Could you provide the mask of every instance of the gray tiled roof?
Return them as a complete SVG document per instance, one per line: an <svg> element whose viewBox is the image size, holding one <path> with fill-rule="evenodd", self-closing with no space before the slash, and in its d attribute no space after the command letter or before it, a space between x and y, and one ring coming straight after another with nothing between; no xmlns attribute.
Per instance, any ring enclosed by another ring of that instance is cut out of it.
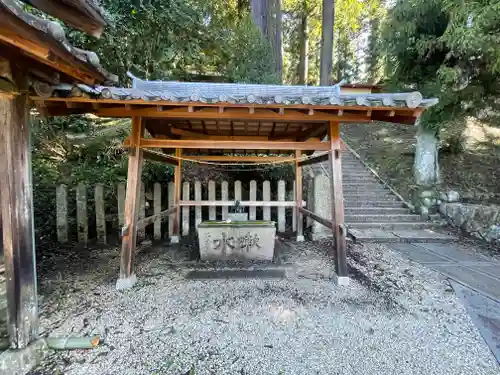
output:
<svg viewBox="0 0 500 375"><path fill-rule="evenodd" d="M122 100L129 100L140 99L148 101L158 101L163 100L179 102L223 103L248 104L277 104L292 105L297 104L355 106L376 107L380 106L397 108L404 107L408 108L429 107L437 103L437 99L424 99L419 92L397 93L341 93L340 86L298 86L276 85L242 84L184 82L164 81L145 81L134 78L133 88L121 88L100 86L92 88L82 85L78 85L82 90L92 95L104 98Z"/></svg>

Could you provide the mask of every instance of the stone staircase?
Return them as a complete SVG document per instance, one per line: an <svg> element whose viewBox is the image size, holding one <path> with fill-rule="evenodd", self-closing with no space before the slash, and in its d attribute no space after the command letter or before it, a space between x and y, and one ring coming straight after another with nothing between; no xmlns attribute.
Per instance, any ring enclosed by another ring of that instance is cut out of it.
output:
<svg viewBox="0 0 500 375"><path fill-rule="evenodd" d="M382 183L372 171L360 161L356 155L348 149L344 148L341 155L342 159L343 185L345 222L347 226L350 237L367 242L407 242L448 241L454 238L440 234L432 230L441 226L441 219L439 214L431 215L429 219L423 218L418 214L412 213L400 196ZM314 175L322 174L327 176L331 175L327 162L312 165L311 168Z"/></svg>

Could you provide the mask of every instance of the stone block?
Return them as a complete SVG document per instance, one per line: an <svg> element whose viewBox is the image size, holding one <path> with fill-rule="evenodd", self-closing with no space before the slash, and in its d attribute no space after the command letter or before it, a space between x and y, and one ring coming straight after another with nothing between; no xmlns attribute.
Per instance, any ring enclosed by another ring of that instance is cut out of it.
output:
<svg viewBox="0 0 500 375"><path fill-rule="evenodd" d="M49 349L44 339L40 339L30 344L26 348L14 350L10 349L0 354L0 374L19 375L23 375L29 372L34 367L38 365L45 356L49 353Z"/></svg>
<svg viewBox="0 0 500 375"><path fill-rule="evenodd" d="M200 255L200 260L265 260L272 261L274 254L274 249L276 229L275 223L271 221L254 221L240 222L208 221L200 223L198 227Z"/></svg>
<svg viewBox="0 0 500 375"><path fill-rule="evenodd" d="M331 181L326 175L318 175L314 177L313 188L313 212L317 215L323 218L330 219L332 218L331 189ZM332 236L332 230L315 221L313 221L311 228L311 240L318 240L327 237Z"/></svg>
<svg viewBox="0 0 500 375"><path fill-rule="evenodd" d="M499 241L500 241L500 226L498 225L491 225L488 229L483 235L483 238L488 242L493 243Z"/></svg>
<svg viewBox="0 0 500 375"><path fill-rule="evenodd" d="M489 228L493 224L495 224L497 219L498 213L498 207L494 206L489 206L477 205L477 209L473 218L479 228Z"/></svg>
<svg viewBox="0 0 500 375"><path fill-rule="evenodd" d="M436 194L434 191L430 190L424 190L420 192L419 195L420 198L434 198Z"/></svg>
<svg viewBox="0 0 500 375"><path fill-rule="evenodd" d="M228 213L228 219L231 221L248 221L248 214L246 213Z"/></svg>

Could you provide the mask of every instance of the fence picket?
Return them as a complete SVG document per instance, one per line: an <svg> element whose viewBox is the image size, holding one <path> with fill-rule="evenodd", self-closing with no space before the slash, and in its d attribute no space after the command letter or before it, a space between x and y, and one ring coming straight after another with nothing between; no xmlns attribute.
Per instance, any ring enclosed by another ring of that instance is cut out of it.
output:
<svg viewBox="0 0 500 375"><path fill-rule="evenodd" d="M202 193L201 182L198 180L196 180L194 185L194 189L195 201L201 201L202 199ZM202 209L200 206L196 206L198 207L195 207L195 229L202 221Z"/></svg>
<svg viewBox="0 0 500 375"><path fill-rule="evenodd" d="M257 199L257 182L253 179L250 183L249 199L252 201L256 201ZM249 220L256 220L256 207L249 207Z"/></svg>
<svg viewBox="0 0 500 375"><path fill-rule="evenodd" d="M266 181L263 182L263 201L270 201L271 199L271 193L270 182L266 180ZM263 207L263 220L267 221L271 220L271 208L269 207Z"/></svg>
<svg viewBox="0 0 500 375"><path fill-rule="evenodd" d="M67 204L68 187L64 185L57 185L56 190L56 205L57 237L59 242L63 243L68 241L70 235L69 231L68 202ZM87 186L83 183L79 183L75 190L77 207L76 214L78 242L87 245L89 240L88 233ZM106 220L105 209L104 188L102 184L96 184L94 194L97 241L105 244L107 240L106 229ZM146 200L153 200L154 216L162 213L162 186L158 183L154 184L153 195L146 196L144 184L141 183L139 214L139 220L145 218ZM277 231L284 232L289 224L296 232L297 224L296 206L277 207ZM243 201L243 187L241 181L234 181L234 194L229 194L229 185L227 181L222 181L220 186L221 190L220 199L225 202L234 200ZM284 180L280 180L277 184L277 201L295 201L296 191L296 183L290 184L291 190L286 190L287 184ZM120 230L123 225L123 221L126 186L120 182L117 187L117 207ZM190 206L182 206L181 211L182 236L188 235L191 228L190 224ZM262 201L271 201L272 194L270 181L263 181L262 190ZM216 181L208 181L208 201L217 202ZM203 194L201 182L197 180L194 183L194 201L203 201ZM155 219L154 224L154 239L159 241L162 237L162 219ZM249 182L249 201L257 201L257 181L253 180ZM195 206L194 211L195 228L203 221L203 206ZM186 181L182 185L182 201L191 201L190 183ZM174 195L174 182L169 182L168 187L168 208L173 207ZM209 220L217 220L217 204L208 206ZM257 220L257 206L248 206L249 220ZM271 220L271 206L262 207L263 215L263 220ZM173 221L175 213L168 216L168 236L173 236ZM221 206L223 220L227 220L229 207ZM145 227L137 232L138 241L145 238ZM287 213L290 208L293 212L291 223L287 223Z"/></svg>
<svg viewBox="0 0 500 375"><path fill-rule="evenodd" d="M224 202L225 199L226 201L229 200L229 194L228 183L227 181L223 181L221 184L221 198ZM222 220L227 220L228 218L228 208L227 206L223 206L222 209Z"/></svg>
<svg viewBox="0 0 500 375"><path fill-rule="evenodd" d="M208 199L211 201L215 201L216 199L215 181L210 180L208 183ZM209 207L209 220L216 220L216 207Z"/></svg>
<svg viewBox="0 0 500 375"><path fill-rule="evenodd" d="M87 188L85 184L79 183L76 190L77 219L78 242L86 246L88 242L88 228L87 205Z"/></svg>
<svg viewBox="0 0 500 375"><path fill-rule="evenodd" d="M241 201L242 199L242 188L241 181L237 180L234 184L234 200L237 201Z"/></svg>
<svg viewBox="0 0 500 375"><path fill-rule="evenodd" d="M57 234L58 242L63 243L68 242L68 214L67 197L67 193L68 189L66 185L60 185L56 187L56 211L57 215L56 219L57 223Z"/></svg>
<svg viewBox="0 0 500 375"><path fill-rule="evenodd" d="M161 184L159 183L155 183L154 186L154 193L153 191L154 197L153 196L154 213L155 215L159 214L162 210L161 188ZM162 222L160 217L159 219L155 220L154 225L154 240L161 240L162 236L161 232Z"/></svg>
<svg viewBox="0 0 500 375"><path fill-rule="evenodd" d="M297 216L296 218L297 208L295 207L293 208L292 209L292 229L294 233L297 229ZM294 180L291 194L291 201L295 201L296 199L296 183Z"/></svg>
<svg viewBox="0 0 500 375"><path fill-rule="evenodd" d="M182 235L185 236L189 235L189 227L190 223L189 216L189 207L187 206L183 206L182 209ZM183 200L190 200L190 186L189 182L184 182L183 185Z"/></svg>
<svg viewBox="0 0 500 375"><path fill-rule="evenodd" d="M175 187L173 182L169 182L168 185L168 207L171 208L174 206L174 199ZM173 228L175 213L169 215L168 222L168 237L171 238L173 234Z"/></svg>
<svg viewBox="0 0 500 375"><path fill-rule="evenodd" d="M106 222L105 211L104 192L104 188L102 184L96 184L94 192L95 209L96 221L96 226L97 240L99 243L106 244L107 240L106 235Z"/></svg>
<svg viewBox="0 0 500 375"><path fill-rule="evenodd" d="M278 231L280 232L284 232L285 230L286 219L285 216L285 207L278 207ZM285 201L285 197L286 191L285 181L281 180L279 181L278 182L278 201Z"/></svg>

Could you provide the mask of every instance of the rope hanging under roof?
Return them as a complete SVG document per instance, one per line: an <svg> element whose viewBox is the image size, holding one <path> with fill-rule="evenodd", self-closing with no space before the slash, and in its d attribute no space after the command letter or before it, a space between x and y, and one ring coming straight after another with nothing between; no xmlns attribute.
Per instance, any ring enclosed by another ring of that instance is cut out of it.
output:
<svg viewBox="0 0 500 375"><path fill-rule="evenodd" d="M267 165L275 165L289 163L294 163L304 161L328 154L328 151L323 152L308 156L306 155L298 158L294 157L287 157L286 160L271 161L267 162L243 162L223 163L192 159L188 157L179 157L171 155L164 155L169 158L182 161L215 166L244 166ZM244 170L249 170L248 168Z"/></svg>

